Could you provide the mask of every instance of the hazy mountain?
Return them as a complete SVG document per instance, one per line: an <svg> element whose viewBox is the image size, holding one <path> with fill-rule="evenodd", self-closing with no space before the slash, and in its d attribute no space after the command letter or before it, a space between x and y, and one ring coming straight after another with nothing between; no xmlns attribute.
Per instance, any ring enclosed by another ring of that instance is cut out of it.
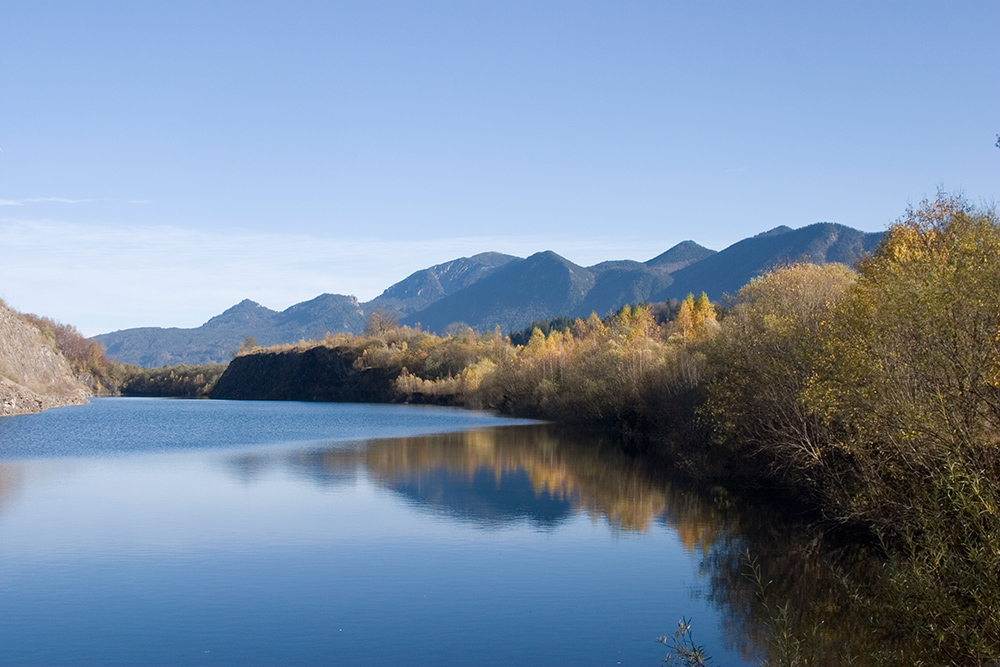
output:
<svg viewBox="0 0 1000 667"><path fill-rule="evenodd" d="M666 288L672 281L672 277L665 271L650 267L643 263L625 260L604 262L586 269L596 278L594 284L582 302L572 310L561 313L576 317L587 318L593 311L602 317L626 304L633 304L648 301L652 295Z"/></svg>
<svg viewBox="0 0 1000 667"><path fill-rule="evenodd" d="M461 258L418 271L388 288L379 296L363 305L365 312L369 314L380 309L395 312L401 317L423 310L439 300L469 286L510 262L521 259L514 256L493 252L486 252L467 258Z"/></svg>
<svg viewBox="0 0 1000 667"><path fill-rule="evenodd" d="M660 255L646 262L647 266L660 269L668 273L672 273L704 259L716 253L717 251L706 248L690 240L686 240L676 245Z"/></svg>
<svg viewBox="0 0 1000 667"><path fill-rule="evenodd" d="M491 329L498 323L504 332L520 328L535 319L553 317L552 313L565 313L574 311L584 300L597 281L593 273L550 251L544 251L521 260L510 262L462 290L441 299L424 309L405 318L406 323L420 323L426 330L442 332L449 324L460 322L477 329Z"/></svg>
<svg viewBox="0 0 1000 667"><path fill-rule="evenodd" d="M328 332L345 332L360 333L365 329L366 318L363 308L359 305L355 297L332 294L324 294L311 300L294 305L269 318L273 331L271 335L289 340L308 339L322 337Z"/></svg>
<svg viewBox="0 0 1000 667"><path fill-rule="evenodd" d="M739 242L720 252L705 248L692 241L685 241L644 263L632 261L611 261L583 268L552 252L539 253L524 260L510 261L486 277L403 319L407 323L420 323L426 330L441 332L454 323L466 324L477 330L488 330L499 324L504 332L520 329L535 321L559 316L586 317L593 311L602 317L626 304L682 298L687 294L705 291L713 300L736 291L754 277L775 266L794 261L839 262L851 265L864 254L872 251L881 239L882 233L867 233L834 223L818 223L796 230L783 226Z"/></svg>
<svg viewBox="0 0 1000 667"><path fill-rule="evenodd" d="M816 223L796 230L782 226L736 243L723 250L672 273L673 283L654 295L656 301L685 297L688 293L697 294L704 290L711 299L719 299L726 293L735 294L739 288L765 271L781 264L800 260L818 263L836 262L852 265L863 255L872 252L882 238L882 233L866 233L835 223Z"/></svg>
<svg viewBox="0 0 1000 667"><path fill-rule="evenodd" d="M268 321L279 313L249 299L244 300L220 314L210 319L198 329L207 330L223 330L240 327L257 327Z"/></svg>
<svg viewBox="0 0 1000 667"><path fill-rule="evenodd" d="M783 226L739 242L718 253L687 240L646 262L626 260L605 262L584 268L548 250L523 259L493 252L458 259L415 272L363 305L353 297L325 294L277 313L247 299L195 329L132 328L95 337L106 344L109 356L144 366L226 361L248 334L264 345L322 337L328 332L362 332L367 315L379 309L396 312L402 324L419 324L427 330L440 333L453 324L466 324L477 330L490 330L498 324L505 333L523 328L535 320L545 320L560 316L586 317L593 311L602 317L626 304L662 301L704 291L714 300L736 291L754 277L775 266L797 260L852 263L875 247L883 234L862 232L834 223L818 223L796 230Z"/></svg>
<svg viewBox="0 0 1000 667"><path fill-rule="evenodd" d="M168 364L194 364L227 362L247 336L253 336L259 344L265 345L324 337L326 333L340 331L358 333L364 330L366 317L354 296L324 294L309 301L296 304L281 312L274 311L248 299L241 302L196 328L141 328L122 330L96 336L106 346L108 357L146 367L156 367Z"/></svg>

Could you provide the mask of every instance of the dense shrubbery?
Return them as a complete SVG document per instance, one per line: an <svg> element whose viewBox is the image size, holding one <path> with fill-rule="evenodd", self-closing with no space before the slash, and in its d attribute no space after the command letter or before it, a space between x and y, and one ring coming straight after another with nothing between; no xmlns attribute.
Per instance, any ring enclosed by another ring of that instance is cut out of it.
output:
<svg viewBox="0 0 1000 667"><path fill-rule="evenodd" d="M128 367L128 375L121 387L121 394L128 396L153 396L191 398L207 397L213 387L226 368L227 364L182 365L184 364L151 369L144 369L132 366Z"/></svg>
<svg viewBox="0 0 1000 667"><path fill-rule="evenodd" d="M888 594L877 597L883 613L940 646L938 660L952 664L994 664L1000 656L1000 543L1000 455L1000 226L995 211L978 211L959 198L943 196L911 210L891 229L874 255L860 263L856 278L828 267L792 267L771 274L745 287L715 346L707 412L720 440L753 470L775 482L791 485L812 499L829 520L862 526L880 540L889 556Z"/></svg>

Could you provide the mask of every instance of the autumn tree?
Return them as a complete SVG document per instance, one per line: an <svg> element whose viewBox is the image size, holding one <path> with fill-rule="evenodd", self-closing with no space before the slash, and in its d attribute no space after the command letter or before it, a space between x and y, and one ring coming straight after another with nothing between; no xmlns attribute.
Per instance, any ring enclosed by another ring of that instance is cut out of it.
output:
<svg viewBox="0 0 1000 667"><path fill-rule="evenodd" d="M911 560L898 580L910 606L924 609L919 625L949 630L940 636L964 637L966 645L992 646L991 662L1000 657L1000 613L983 616L975 608L993 608L986 600L976 603L977 590L1000 590L1000 468L1000 223L995 209L978 209L961 198L942 194L911 209L891 227L873 256L860 264L858 280L847 292L824 336L825 368L806 400L828 417L839 443L855 467L856 483L841 498L842 512L853 514Z"/></svg>
<svg viewBox="0 0 1000 667"><path fill-rule="evenodd" d="M681 303L671 328L673 340L684 343L705 340L714 337L718 330L718 323L715 308L704 291L696 300L693 294L689 294Z"/></svg>
<svg viewBox="0 0 1000 667"><path fill-rule="evenodd" d="M705 340L714 337L718 330L717 314L714 306L709 299L706 293L702 292L695 303L693 312L694 318L694 332L696 340Z"/></svg>
<svg viewBox="0 0 1000 667"><path fill-rule="evenodd" d="M366 335L376 337L383 337L390 332L399 327L398 316L395 312L380 308L371 313L368 317L366 324Z"/></svg>
<svg viewBox="0 0 1000 667"><path fill-rule="evenodd" d="M682 301L675 320L673 328L675 332L674 337L681 342L688 342L694 339L696 322L695 319L695 303L693 294L688 294L686 298Z"/></svg>
<svg viewBox="0 0 1000 667"><path fill-rule="evenodd" d="M937 465L962 453L977 470L995 464L994 450L1000 445L1000 228L995 211L977 211L961 198L942 195L911 210L887 232L886 238L872 257L861 264L859 278L843 302L827 336L828 379L813 391L815 403L851 425L850 434L856 455L876 447L882 463L889 452L900 457L900 465L916 467Z"/></svg>
<svg viewBox="0 0 1000 667"><path fill-rule="evenodd" d="M738 292L736 305L721 325L719 335L711 351L716 374L709 387L709 401L705 410L714 422L717 435L747 461L746 472L754 470L763 477L772 475L809 493L819 491L827 453L828 429L822 415L804 399L805 391L814 383L824 355L820 330L838 301L854 281L855 273L842 264L817 265L802 263L776 269L752 281Z"/></svg>

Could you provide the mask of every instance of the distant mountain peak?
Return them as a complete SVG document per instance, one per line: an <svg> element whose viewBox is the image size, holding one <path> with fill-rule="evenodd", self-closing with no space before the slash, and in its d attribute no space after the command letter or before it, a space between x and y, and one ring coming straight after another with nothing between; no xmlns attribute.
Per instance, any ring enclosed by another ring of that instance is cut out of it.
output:
<svg viewBox="0 0 1000 667"><path fill-rule="evenodd" d="M814 223L798 229L792 229L783 225L752 237L746 238L707 258L672 274L675 282L654 297L659 300L683 297L686 293L705 291L710 298L717 299L727 293L734 294L753 278L778 265L799 261L818 263L836 262L851 265L875 248L882 237L882 233L868 233L835 223Z"/></svg>
<svg viewBox="0 0 1000 667"><path fill-rule="evenodd" d="M209 328L215 328L221 326L228 326L237 323L252 323L267 319L275 315L276 311L267 308L256 302L249 299L245 299L207 321L203 326Z"/></svg>
<svg viewBox="0 0 1000 667"><path fill-rule="evenodd" d="M502 265L518 257L494 251L488 251L470 256L468 259L484 264L493 265Z"/></svg>
<svg viewBox="0 0 1000 667"><path fill-rule="evenodd" d="M381 309L393 311L402 316L425 309L442 298L468 287L474 283L513 261L521 259L516 257L497 252L485 252L468 257L463 257L429 267L413 273L403 280L387 288L381 295L363 305L364 310L369 313Z"/></svg>
<svg viewBox="0 0 1000 667"><path fill-rule="evenodd" d="M225 311L223 312L225 313L248 309L265 308L261 304L248 298L246 298Z"/></svg>
<svg viewBox="0 0 1000 667"><path fill-rule="evenodd" d="M669 273L676 271L702 260L716 253L716 251L706 248L691 240L686 240L677 244L663 253L644 263L649 267L656 268Z"/></svg>
<svg viewBox="0 0 1000 667"><path fill-rule="evenodd" d="M758 234L751 238L761 238L773 236L776 236L790 232L795 231L791 228L785 225L781 225L772 229Z"/></svg>
<svg viewBox="0 0 1000 667"><path fill-rule="evenodd" d="M347 302L357 304L357 298L352 295L346 295L330 293L324 293L312 299L298 303L290 307L289 309L299 306L316 305Z"/></svg>

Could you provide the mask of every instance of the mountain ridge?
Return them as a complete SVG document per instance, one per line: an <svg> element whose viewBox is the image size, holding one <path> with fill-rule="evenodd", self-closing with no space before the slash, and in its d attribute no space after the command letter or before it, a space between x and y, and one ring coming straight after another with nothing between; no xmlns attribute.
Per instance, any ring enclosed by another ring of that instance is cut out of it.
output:
<svg viewBox="0 0 1000 667"><path fill-rule="evenodd" d="M106 345L108 356L143 366L185 363L225 362L248 335L265 345L322 337L328 332L360 333L364 331L367 317L380 310L404 323L440 333L453 326L469 326L481 332L499 326L504 333L518 330L534 321L560 316L587 317L593 311L602 317L626 304L682 299L686 294L706 292L714 301L733 293L757 275L780 264L803 260L852 264L874 249L883 234L864 232L838 224L822 222L795 229L782 225L735 243L719 252L687 239L647 261L610 260L584 268L548 249L523 258L496 252L486 252L445 262L414 272L364 304L351 295L324 294L277 312L247 298L194 329L140 328L107 333L94 337Z"/></svg>
<svg viewBox="0 0 1000 667"><path fill-rule="evenodd" d="M705 291L711 299L721 299L726 293L735 294L740 287L762 273L779 265L797 261L811 261L817 263L837 262L852 265L863 255L872 252L882 237L882 233L867 233L835 223L820 222L797 229L782 226L740 241L721 251L672 273L673 281L669 287L653 295L653 300L662 301Z"/></svg>

